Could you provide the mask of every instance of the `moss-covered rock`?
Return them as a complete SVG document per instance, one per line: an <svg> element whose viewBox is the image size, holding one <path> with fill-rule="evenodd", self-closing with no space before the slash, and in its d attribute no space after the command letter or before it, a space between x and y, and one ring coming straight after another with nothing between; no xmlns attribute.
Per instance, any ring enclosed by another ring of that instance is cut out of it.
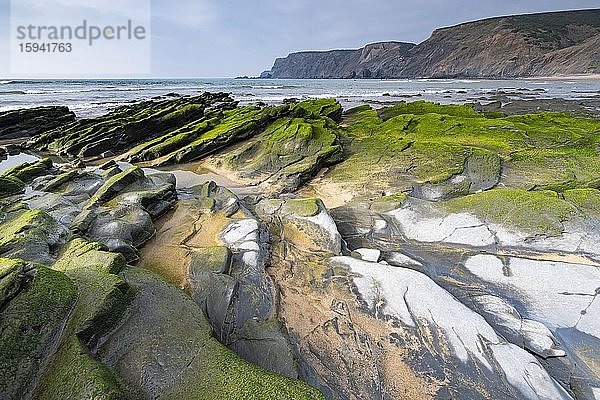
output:
<svg viewBox="0 0 600 400"><path fill-rule="evenodd" d="M291 191L295 190L314 176L323 168L331 165L341 160L342 154L342 148L338 139L338 127L331 119L318 117L314 119L312 113L310 118L281 118L271 124L261 133L238 148L225 152L222 157L216 158L218 166L232 170L242 179L246 179L256 183L261 182L267 182L270 191Z"/></svg>
<svg viewBox="0 0 600 400"><path fill-rule="evenodd" d="M51 106L47 107L41 107L0 112L0 135L3 139L14 138L24 138L33 137L75 120L75 114L66 107L58 106Z"/></svg>
<svg viewBox="0 0 600 400"><path fill-rule="evenodd" d="M52 160L49 158L45 158L39 161L31 163L24 163L14 167L6 171L3 175L5 177L12 177L27 183L31 181L36 177L48 174L49 170L52 168L53 164Z"/></svg>
<svg viewBox="0 0 600 400"><path fill-rule="evenodd" d="M293 116L312 118L326 117L338 122L342 115L342 107L336 99L330 98L326 98L322 99L315 99L293 104L292 109Z"/></svg>
<svg viewBox="0 0 600 400"><path fill-rule="evenodd" d="M0 312L0 391L5 399L19 399L28 396L35 387L61 336L63 328L77 297L76 288L65 274L39 265L26 265L20 261L0 260L0 264L6 268L8 263L14 263L10 270L27 270L25 274L20 274L22 281L18 291L10 301L4 303Z"/></svg>
<svg viewBox="0 0 600 400"><path fill-rule="evenodd" d="M5 213L1 216L0 233L0 254L6 257L15 258L19 258L29 261L44 263L51 263L53 260L52 254L63 241L66 234L66 229L47 213L40 210L19 209Z"/></svg>
<svg viewBox="0 0 600 400"><path fill-rule="evenodd" d="M17 178L10 176L0 176L0 198L10 196L16 194L22 193L24 191L25 185L22 181Z"/></svg>
<svg viewBox="0 0 600 400"><path fill-rule="evenodd" d="M442 200L492 188L499 184L506 188L561 191L596 186L599 174L598 135L600 123L597 119L575 118L563 113L543 113L514 116L489 116L475 111L471 105L441 105L417 101L377 111L363 107L352 112L342 123L347 126L342 132L342 141L345 145L346 160L334 166L327 175L316 183L316 192L325 192L333 184L339 190L364 199L380 195L411 192L416 188L431 192L423 198Z"/></svg>
<svg viewBox="0 0 600 400"><path fill-rule="evenodd" d="M104 185L99 189L95 193L84 207L84 209L89 209L96 206L102 205L115 197L127 187L143 179L145 175L142 169L135 166L132 166L117 174L108 179Z"/></svg>
<svg viewBox="0 0 600 400"><path fill-rule="evenodd" d="M93 352L100 340L116 327L123 316L134 294L127 283L117 275L125 266L123 255L107 252L104 246L98 243L89 243L78 239L69 243L59 258L54 264L53 268L64 272L76 285L79 295L70 320L65 330L64 338L52 362L48 367L36 392L35 399L79 399L83 398L106 399L120 399L125 398L117 377L108 367L94 358Z"/></svg>
<svg viewBox="0 0 600 400"><path fill-rule="evenodd" d="M267 125L271 122L285 115L289 112L289 107L285 105L282 106L262 108L255 106L251 106L225 111L223 117L217 125L198 136L199 137L190 143L176 149L166 156L160 163L161 165L176 163L187 162L199 159L227 146L249 138L257 134Z"/></svg>
<svg viewBox="0 0 600 400"><path fill-rule="evenodd" d="M32 140L29 145L40 150L49 150L68 155L86 157L99 155L109 150L116 154L126 151L137 145L183 127L189 123L204 116L204 110L209 107L224 109L234 108L236 104L226 93L206 93L200 96L190 97L176 97L158 101L148 101L120 107L104 116L78 120L72 123L46 132Z"/></svg>
<svg viewBox="0 0 600 400"><path fill-rule="evenodd" d="M22 261L7 259L0 259L0 305L4 305L6 301L10 299L13 295L17 293L21 286L24 276L23 277L25 265Z"/></svg>
<svg viewBox="0 0 600 400"><path fill-rule="evenodd" d="M448 211L458 213L462 212L473 214L485 222L498 224L506 227L515 228L523 232L535 235L558 236L564 231L564 223L577 214L575 207L570 203L560 198L556 192L548 191L531 191L500 189L496 189L455 199L443 204Z"/></svg>
<svg viewBox="0 0 600 400"><path fill-rule="evenodd" d="M138 293L123 324L100 348L98 357L116 370L132 391L132 395L162 399L323 399L319 392L303 383L262 369L238 358L233 352L216 341L211 335L212 330L197 304L182 292L147 271L129 267L123 274L124 279L134 287Z"/></svg>

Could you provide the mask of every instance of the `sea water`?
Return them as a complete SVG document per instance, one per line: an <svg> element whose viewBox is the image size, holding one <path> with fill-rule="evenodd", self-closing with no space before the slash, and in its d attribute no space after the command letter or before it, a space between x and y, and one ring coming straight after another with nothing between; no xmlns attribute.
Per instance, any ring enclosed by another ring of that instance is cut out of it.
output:
<svg viewBox="0 0 600 400"><path fill-rule="evenodd" d="M482 102L491 101L495 95L502 94L511 99L543 99L554 98L574 100L600 98L600 80L587 79L543 80L455 80L423 79L389 80L274 80L240 79L144 79L122 80L0 80L0 111L50 105L66 105L80 117L99 115L117 106L172 93L184 95L198 95L206 91L230 92L241 104L260 102L275 104L289 98L295 98L301 100L313 98L335 97L347 108L367 103L377 105L391 102L425 100L445 103Z"/></svg>

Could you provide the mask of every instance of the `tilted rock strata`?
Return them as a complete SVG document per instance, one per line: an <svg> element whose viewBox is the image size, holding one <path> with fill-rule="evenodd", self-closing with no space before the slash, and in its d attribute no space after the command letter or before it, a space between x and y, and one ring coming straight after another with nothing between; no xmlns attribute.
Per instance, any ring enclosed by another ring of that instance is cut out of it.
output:
<svg viewBox="0 0 600 400"><path fill-rule="evenodd" d="M341 50L293 53L285 58L277 59L270 71L265 71L260 77L267 78L309 79L320 78L375 78L379 79L402 78L504 78L597 73L600 69L600 58L597 51L600 35L600 9L584 10L520 15L492 18L435 30L429 39L417 45L394 42L375 43L358 50Z"/></svg>
<svg viewBox="0 0 600 400"><path fill-rule="evenodd" d="M70 179L58 178L56 170L32 182L37 190L2 199L4 221L0 233L3 255L25 260L0 259L0 287L1 315L0 388L7 399L28 398L44 399L123 398L194 399L198 398L257 399L322 399L319 392L300 382L262 369L239 358L212 336L213 329L200 306L188 296L149 271L127 265L126 258L145 236L138 236L140 222L130 219L131 213L145 213L153 230L152 219L162 214L174 201L174 186L168 175L146 175L134 167L124 170L113 170L69 174ZM73 230L72 224L82 210L95 210L91 225L100 220L104 231L113 230L110 236L96 235L96 229ZM115 246L114 240L128 242L127 249L116 246L123 254L111 252L107 246ZM98 236L105 244L89 242L76 236ZM159 184L166 184L171 197L165 197ZM27 205L43 207L46 211L36 208L29 209ZM103 207L109 209L106 214L99 214ZM132 228L122 228L123 221ZM40 191L49 187L55 192Z"/></svg>

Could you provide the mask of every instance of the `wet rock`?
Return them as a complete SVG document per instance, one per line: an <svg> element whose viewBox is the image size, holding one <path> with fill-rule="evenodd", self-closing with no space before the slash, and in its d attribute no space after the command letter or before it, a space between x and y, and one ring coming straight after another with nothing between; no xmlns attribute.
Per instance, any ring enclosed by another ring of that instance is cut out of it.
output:
<svg viewBox="0 0 600 400"><path fill-rule="evenodd" d="M242 399L247 398L276 399L280 398L299 399L317 399L322 398L318 392L297 381L267 372L240 359L211 337L211 328L197 304L182 292L150 273L141 269L131 268L124 271L123 276L137 291L137 295L123 324L99 349L99 358L117 371L136 396L164 399L189 399L201 397Z"/></svg>
<svg viewBox="0 0 600 400"><path fill-rule="evenodd" d="M341 239L334 221L330 216L322 201L318 199L290 199L288 200L266 200L257 204L256 210L260 217L267 220L276 220L282 224L285 240L300 247L337 255L341 253Z"/></svg>
<svg viewBox="0 0 600 400"><path fill-rule="evenodd" d="M0 176L0 197L5 197L21 193L25 190L25 185L22 181L17 178L10 176Z"/></svg>
<svg viewBox="0 0 600 400"><path fill-rule="evenodd" d="M225 150L219 157L215 157L215 165L219 168L225 168L234 172L241 179L247 180L251 184L262 184L268 192L294 191L317 174L322 168L333 165L342 159L342 151L338 138L338 127L329 119L320 117L318 112L327 112L306 102L296 104L291 112L304 117L281 118L271 124L261 133L236 148ZM335 105L327 102L327 107Z"/></svg>
<svg viewBox="0 0 600 400"><path fill-rule="evenodd" d="M4 153L5 153L12 156L17 155L21 153L22 149L19 145L13 144L8 144L1 147Z"/></svg>
<svg viewBox="0 0 600 400"><path fill-rule="evenodd" d="M78 297L68 322L63 333L62 339L51 362L47 367L34 395L35 398L53 399L68 398L84 398L93 393L98 393L101 398L124 398L125 394L114 371L97 360L93 354L98 343L116 327L123 316L133 296L128 284L117 275L125 266L125 261L122 255L107 252L105 247L97 243L88 243L78 239L67 244L61 256L53 265L53 269L62 271L74 282L78 292Z"/></svg>
<svg viewBox="0 0 600 400"><path fill-rule="evenodd" d="M67 124L75 120L75 114L66 107L53 107L41 107L28 109L0 112L0 135L3 139L18 138L27 138L39 135L45 132Z"/></svg>
<svg viewBox="0 0 600 400"><path fill-rule="evenodd" d="M63 244L66 238L67 230L46 212L39 210L30 210L24 207L18 209L6 211L2 213L0 228L0 256L8 258L19 258L28 261L46 264L52 263L54 259L54 255L59 246Z"/></svg>
<svg viewBox="0 0 600 400"><path fill-rule="evenodd" d="M27 183L31 181L35 178L44 175L49 174L50 169L53 167L53 163L50 158L46 158L39 161L32 163L24 163L14 167L6 171L3 175L3 177L12 177L18 179L23 182Z"/></svg>
<svg viewBox="0 0 600 400"><path fill-rule="evenodd" d="M596 370L580 366L581 358L594 359L599 355L592 353L582 356L581 337L585 336L588 349L597 347L598 334L587 321L596 317L594 303L596 286L600 287L600 277L596 276L597 256L594 245L600 236L597 231L597 198L593 189L568 190L563 198L552 192L526 192L495 189L446 202L432 203L409 198L399 209L385 211L352 204L336 209L334 213L343 236L352 248L368 246L382 250L383 258L391 265L410 268L425 273L489 323L506 340L535 354L541 364L566 390L571 390L571 382L577 381L580 389L585 392L598 384ZM572 335L559 335L563 329L569 329Z"/></svg>
<svg viewBox="0 0 600 400"><path fill-rule="evenodd" d="M205 313L217 339L243 357L265 368L296 378L298 373L285 335L273 320L275 313L275 291L266 270L267 244L268 239L265 231L253 215L232 192L211 182L183 191L180 201L155 236L142 250L141 266L160 273L176 285L189 290L191 296ZM270 353L263 351L272 345ZM257 338L264 337L264 342ZM277 357L278 363L272 362Z"/></svg>
<svg viewBox="0 0 600 400"><path fill-rule="evenodd" d="M77 296L76 288L65 274L40 265L31 265L19 260L0 259L0 270L4 277L2 283L8 274L16 274L12 279L18 290L13 288L11 296L3 300L0 315L0 385L2 396L7 399L19 399L31 393L38 382L60 339L62 331Z"/></svg>
<svg viewBox="0 0 600 400"><path fill-rule="evenodd" d="M361 261L347 257L332 258L334 265L343 265L359 276L352 279L361 297L374 315L396 318L406 327L416 328L416 335L426 330L431 333L421 339L434 359L441 359L445 365L453 365L453 369L446 372L451 383L466 379L476 382L487 381L486 386L512 397L570 399L568 393L552 379L532 355L499 337L491 326L479 315L462 304L424 275L409 269L393 267ZM463 398L469 397L469 390L467 388Z"/></svg>
<svg viewBox="0 0 600 400"><path fill-rule="evenodd" d="M66 155L84 157L97 156L110 151L116 154L120 154L139 144L176 130L185 126L189 123L203 117L205 111L208 107L221 105L226 108L225 104L232 104L232 100L224 93L206 93L200 96L171 98L159 101L148 101L120 107L105 116L78 120L64 127L46 131L32 139L29 143L30 147L40 150L48 149Z"/></svg>

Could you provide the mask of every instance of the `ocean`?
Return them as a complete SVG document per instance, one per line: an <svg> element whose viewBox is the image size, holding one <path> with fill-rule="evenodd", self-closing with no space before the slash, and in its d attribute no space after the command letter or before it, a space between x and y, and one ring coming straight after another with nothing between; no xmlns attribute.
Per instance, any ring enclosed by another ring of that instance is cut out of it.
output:
<svg viewBox="0 0 600 400"><path fill-rule="evenodd" d="M376 105L391 102L425 100L444 103L483 102L494 100L494 96L502 95L505 99L546 99L553 98L573 100L600 99L600 80L573 79L557 80L442 80L424 79L402 80L272 80L238 79L137 79L133 80L0 80L0 111L51 105L66 105L80 117L87 117L101 114L117 106L170 93L185 95L197 95L207 91L217 91L230 92L242 105L260 101L271 104L279 103L287 98L307 99L312 98L335 97L347 108L367 103Z"/></svg>

